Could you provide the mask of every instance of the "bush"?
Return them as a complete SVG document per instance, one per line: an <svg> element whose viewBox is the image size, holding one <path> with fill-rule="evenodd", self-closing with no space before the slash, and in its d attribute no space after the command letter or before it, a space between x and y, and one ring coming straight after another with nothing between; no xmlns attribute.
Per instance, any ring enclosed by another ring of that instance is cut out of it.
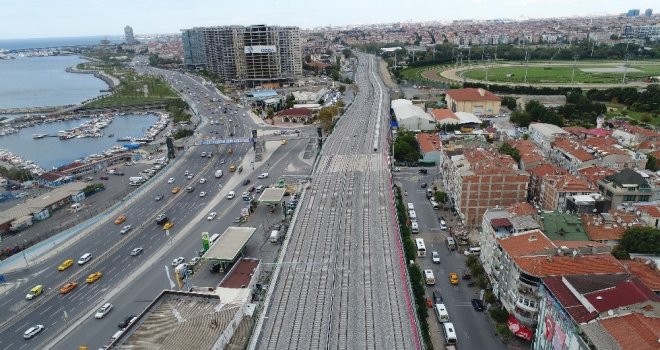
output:
<svg viewBox="0 0 660 350"><path fill-rule="evenodd" d="M506 322L509 316L509 314L505 309L499 308L494 308L489 311L490 314L492 319L496 321L498 323L502 323Z"/></svg>
<svg viewBox="0 0 660 350"><path fill-rule="evenodd" d="M104 185L99 183L95 183L97 184L91 184L87 186L83 189L83 191L85 194L85 196L89 196L94 194L105 189Z"/></svg>
<svg viewBox="0 0 660 350"><path fill-rule="evenodd" d="M611 253L616 259L623 260L629 260L630 258L630 254L623 248L619 246L615 246L611 252Z"/></svg>
<svg viewBox="0 0 660 350"><path fill-rule="evenodd" d="M179 139L191 136L194 134L194 131L190 129L179 129L173 134L173 138L175 139Z"/></svg>
<svg viewBox="0 0 660 350"><path fill-rule="evenodd" d="M495 296L492 292L487 290L485 293L485 297L484 298L486 303L489 304L493 304L497 302L497 298Z"/></svg>
<svg viewBox="0 0 660 350"><path fill-rule="evenodd" d="M499 335L500 335L504 342L507 342L513 335L512 331L510 330L506 324L502 323L498 324L497 323L496 329Z"/></svg>

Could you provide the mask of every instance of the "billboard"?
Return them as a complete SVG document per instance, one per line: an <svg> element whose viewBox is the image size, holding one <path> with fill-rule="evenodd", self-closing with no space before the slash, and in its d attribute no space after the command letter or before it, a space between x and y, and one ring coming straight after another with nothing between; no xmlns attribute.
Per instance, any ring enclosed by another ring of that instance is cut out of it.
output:
<svg viewBox="0 0 660 350"><path fill-rule="evenodd" d="M270 53L274 53L278 52L276 46L272 45L257 45L253 46L245 46L244 49L244 53L249 54L258 54Z"/></svg>

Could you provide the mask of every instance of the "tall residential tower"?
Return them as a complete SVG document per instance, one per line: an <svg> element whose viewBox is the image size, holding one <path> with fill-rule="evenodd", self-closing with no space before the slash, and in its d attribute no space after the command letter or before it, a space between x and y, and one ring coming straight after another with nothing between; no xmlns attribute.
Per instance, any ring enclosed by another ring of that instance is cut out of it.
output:
<svg viewBox="0 0 660 350"><path fill-rule="evenodd" d="M129 45L131 45L135 44L135 40L133 31L132 27L127 25L124 29L125 35L125 43Z"/></svg>

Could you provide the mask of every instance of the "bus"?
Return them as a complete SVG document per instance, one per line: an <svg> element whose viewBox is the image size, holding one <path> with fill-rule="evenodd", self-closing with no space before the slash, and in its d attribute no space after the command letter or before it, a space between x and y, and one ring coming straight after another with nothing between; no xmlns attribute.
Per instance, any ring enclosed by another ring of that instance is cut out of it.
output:
<svg viewBox="0 0 660 350"><path fill-rule="evenodd" d="M453 323L449 322L446 322L442 324L442 329L445 339L445 344L449 346L452 346L456 344L457 340L457 338Z"/></svg>
<svg viewBox="0 0 660 350"><path fill-rule="evenodd" d="M220 234L216 233L217 234L213 234L209 239L209 245L213 245L220 237Z"/></svg>
<svg viewBox="0 0 660 350"><path fill-rule="evenodd" d="M417 256L420 257L425 257L426 255L426 250L424 242L425 241L421 238L416 238L415 241L416 241L417 251Z"/></svg>

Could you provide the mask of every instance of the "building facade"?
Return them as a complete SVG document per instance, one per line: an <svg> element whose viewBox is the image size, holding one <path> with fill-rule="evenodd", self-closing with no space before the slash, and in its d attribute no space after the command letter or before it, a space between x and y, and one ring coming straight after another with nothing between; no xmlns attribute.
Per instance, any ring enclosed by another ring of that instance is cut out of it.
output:
<svg viewBox="0 0 660 350"><path fill-rule="evenodd" d="M252 26L234 26L200 27L182 30L182 36L184 51L184 64L190 68L203 68L216 74L227 82L249 87L277 87L291 83L296 79L302 76L302 53L299 27L284 27L260 25Z"/></svg>
<svg viewBox="0 0 660 350"><path fill-rule="evenodd" d="M447 90L446 95L446 100L448 108L453 112L465 112L472 113L478 116L481 115L493 115L499 113L501 104L501 98L490 92L484 89L467 88L465 89L457 89Z"/></svg>
<svg viewBox="0 0 660 350"><path fill-rule="evenodd" d="M130 45L134 45L136 43L135 40L133 31L132 27L127 25L124 29L125 35L125 40L126 44Z"/></svg>

